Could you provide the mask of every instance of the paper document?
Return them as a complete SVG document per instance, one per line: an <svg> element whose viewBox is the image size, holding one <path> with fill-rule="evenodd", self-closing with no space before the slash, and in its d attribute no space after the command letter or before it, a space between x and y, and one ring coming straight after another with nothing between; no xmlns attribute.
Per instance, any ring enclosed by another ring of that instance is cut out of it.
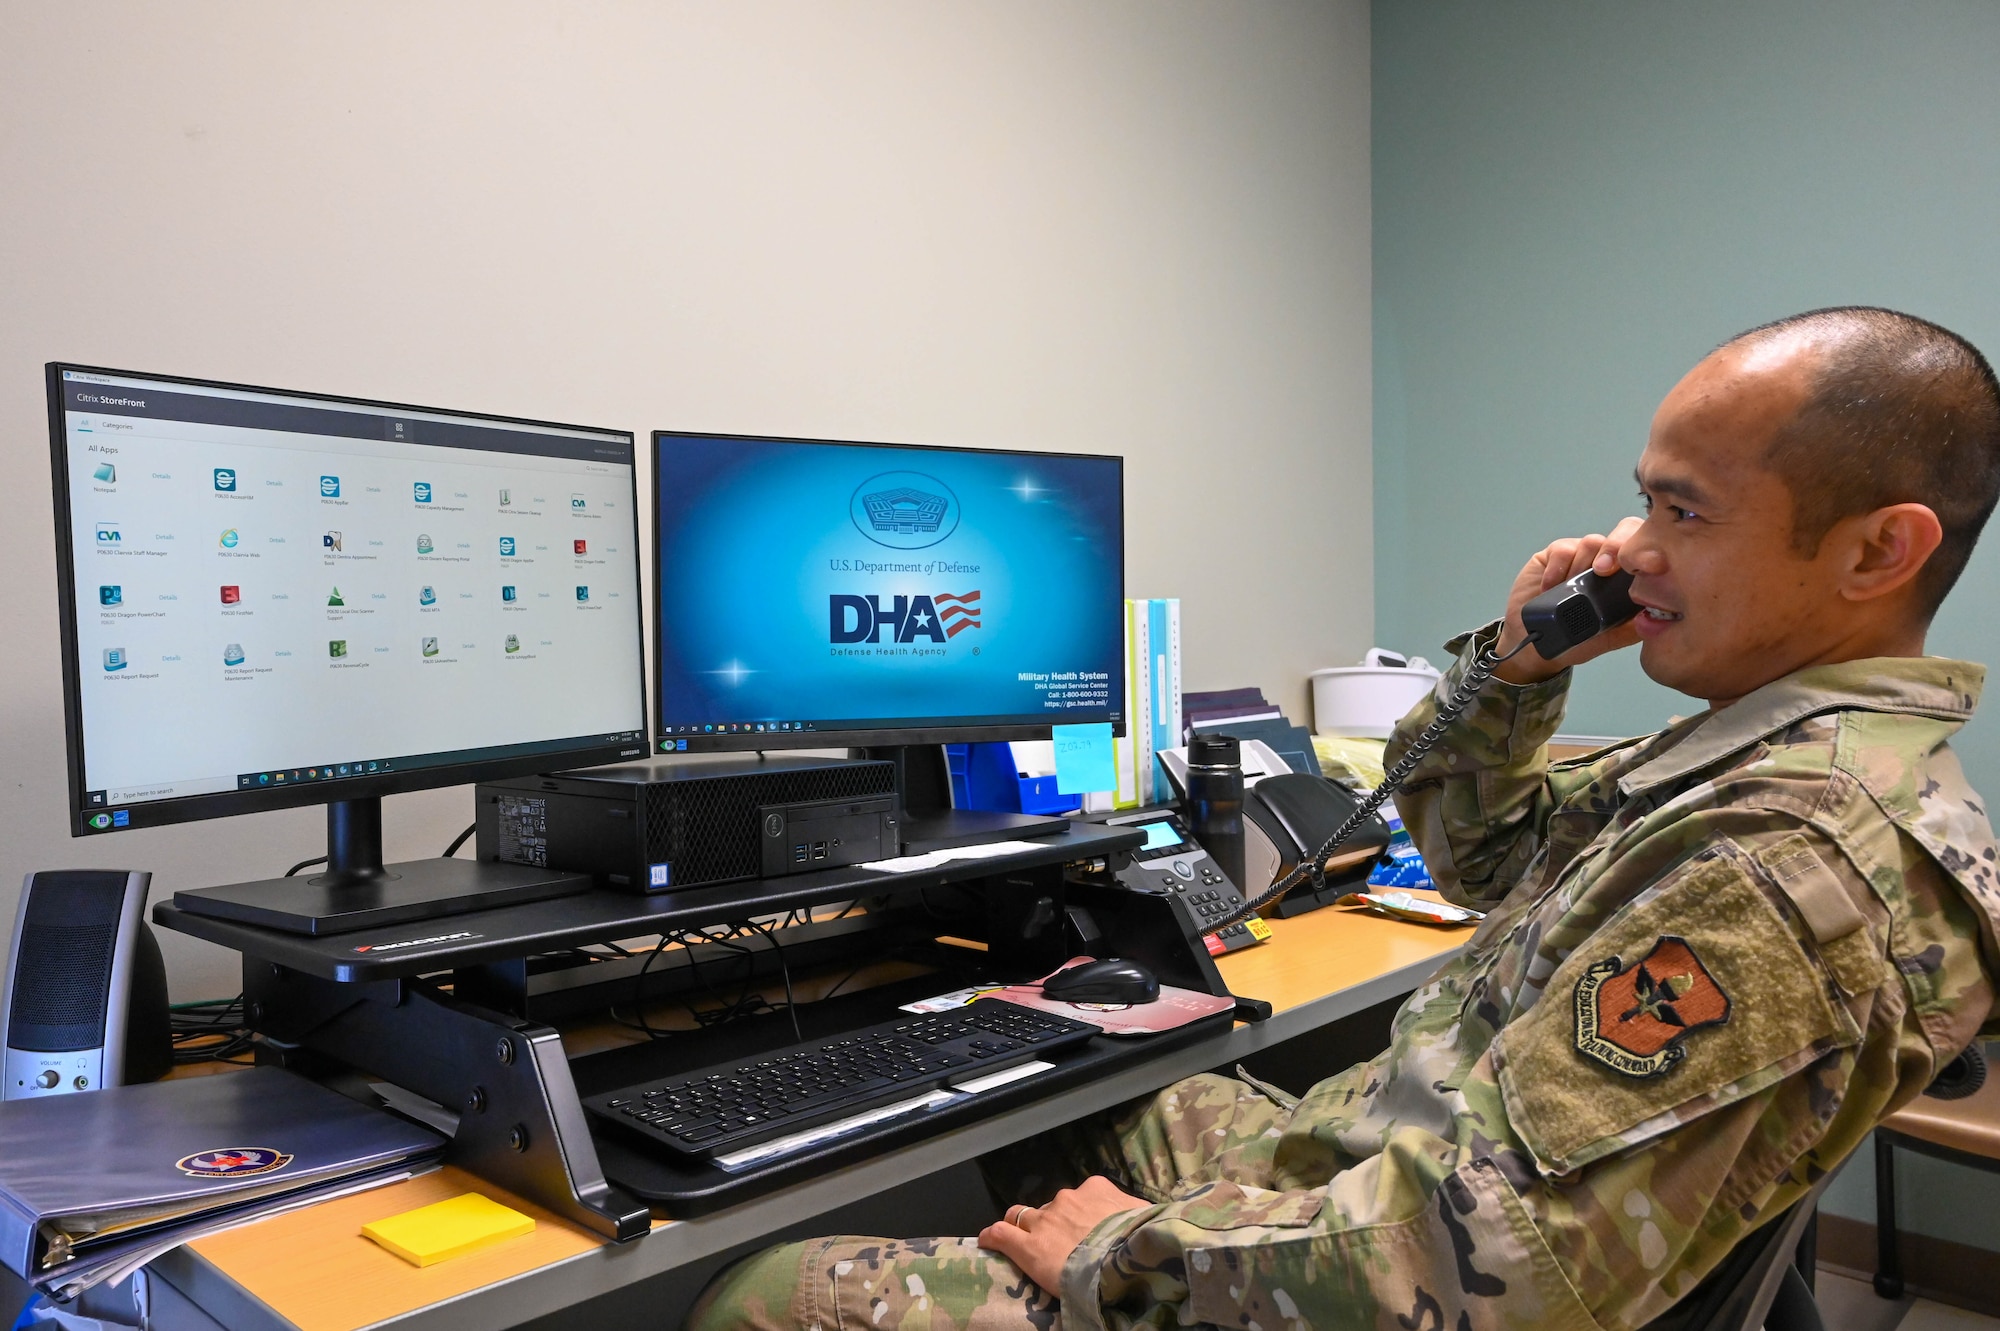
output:
<svg viewBox="0 0 2000 1331"><path fill-rule="evenodd" d="M731 1153L714 1157L715 1163L724 1170L734 1172L776 1157L793 1154L832 1139L890 1119L948 1104L960 1097L955 1091L939 1089L824 1124Z"/></svg>
<svg viewBox="0 0 2000 1331"><path fill-rule="evenodd" d="M1036 842L1014 840L959 847L861 864L857 867L888 873L905 873L935 869L953 861L976 860L1019 853L1040 848Z"/></svg>

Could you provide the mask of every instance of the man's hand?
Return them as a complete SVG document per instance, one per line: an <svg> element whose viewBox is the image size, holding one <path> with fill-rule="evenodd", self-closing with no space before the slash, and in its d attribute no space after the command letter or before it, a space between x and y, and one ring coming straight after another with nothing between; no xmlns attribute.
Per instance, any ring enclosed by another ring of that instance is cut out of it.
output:
<svg viewBox="0 0 2000 1331"><path fill-rule="evenodd" d="M1093 1228L1112 1215L1153 1205L1144 1199L1127 1194L1103 1176L1090 1176L1078 1188L1060 1190L1048 1205L1038 1208L1011 1206L1005 1218L983 1230L978 1237L979 1245L1008 1257L1043 1290L1060 1297L1061 1272L1071 1253Z"/></svg>
<svg viewBox="0 0 2000 1331"><path fill-rule="evenodd" d="M1640 528L1642 519L1630 516L1620 522L1609 536L1595 535L1557 540L1528 560L1513 583L1496 651L1503 656L1526 638L1520 610L1529 600L1588 569L1605 576L1618 570L1620 549ZM1495 677L1513 685L1527 685L1551 678L1563 670L1606 653L1632 645L1639 640L1636 628L1629 622L1588 640L1552 662L1530 649L1495 671Z"/></svg>

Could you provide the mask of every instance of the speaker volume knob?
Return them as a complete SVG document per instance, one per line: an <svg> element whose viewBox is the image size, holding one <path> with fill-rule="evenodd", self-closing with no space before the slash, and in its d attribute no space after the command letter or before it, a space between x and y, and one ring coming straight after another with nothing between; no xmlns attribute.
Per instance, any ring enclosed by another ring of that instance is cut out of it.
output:
<svg viewBox="0 0 2000 1331"><path fill-rule="evenodd" d="M46 1069L36 1077L36 1084L43 1089L53 1089L58 1085L61 1079L60 1075L55 1069Z"/></svg>

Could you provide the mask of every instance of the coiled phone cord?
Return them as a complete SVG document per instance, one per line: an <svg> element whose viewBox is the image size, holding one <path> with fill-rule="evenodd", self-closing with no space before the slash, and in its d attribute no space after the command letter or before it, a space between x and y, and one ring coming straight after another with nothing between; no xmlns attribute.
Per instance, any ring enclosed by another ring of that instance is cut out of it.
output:
<svg viewBox="0 0 2000 1331"><path fill-rule="evenodd" d="M1417 766L1468 706L1498 668L1537 641L1539 635L1531 635L1504 656L1485 648L1446 702L1397 763L1385 773L1383 781L1363 799L1330 837L1291 871L1254 898L1247 897L1242 906L1213 928L1225 927L1248 916L1310 878L1316 888L1323 884L1325 859L1358 830L1400 788Z"/></svg>

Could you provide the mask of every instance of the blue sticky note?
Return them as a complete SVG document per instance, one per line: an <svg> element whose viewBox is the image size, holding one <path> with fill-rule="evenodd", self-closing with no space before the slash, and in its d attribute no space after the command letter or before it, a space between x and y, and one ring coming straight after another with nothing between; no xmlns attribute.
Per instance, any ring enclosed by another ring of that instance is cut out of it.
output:
<svg viewBox="0 0 2000 1331"><path fill-rule="evenodd" d="M1115 790L1117 781L1114 761L1112 727L1110 723L1095 723L1052 727L1058 793L1077 794Z"/></svg>

